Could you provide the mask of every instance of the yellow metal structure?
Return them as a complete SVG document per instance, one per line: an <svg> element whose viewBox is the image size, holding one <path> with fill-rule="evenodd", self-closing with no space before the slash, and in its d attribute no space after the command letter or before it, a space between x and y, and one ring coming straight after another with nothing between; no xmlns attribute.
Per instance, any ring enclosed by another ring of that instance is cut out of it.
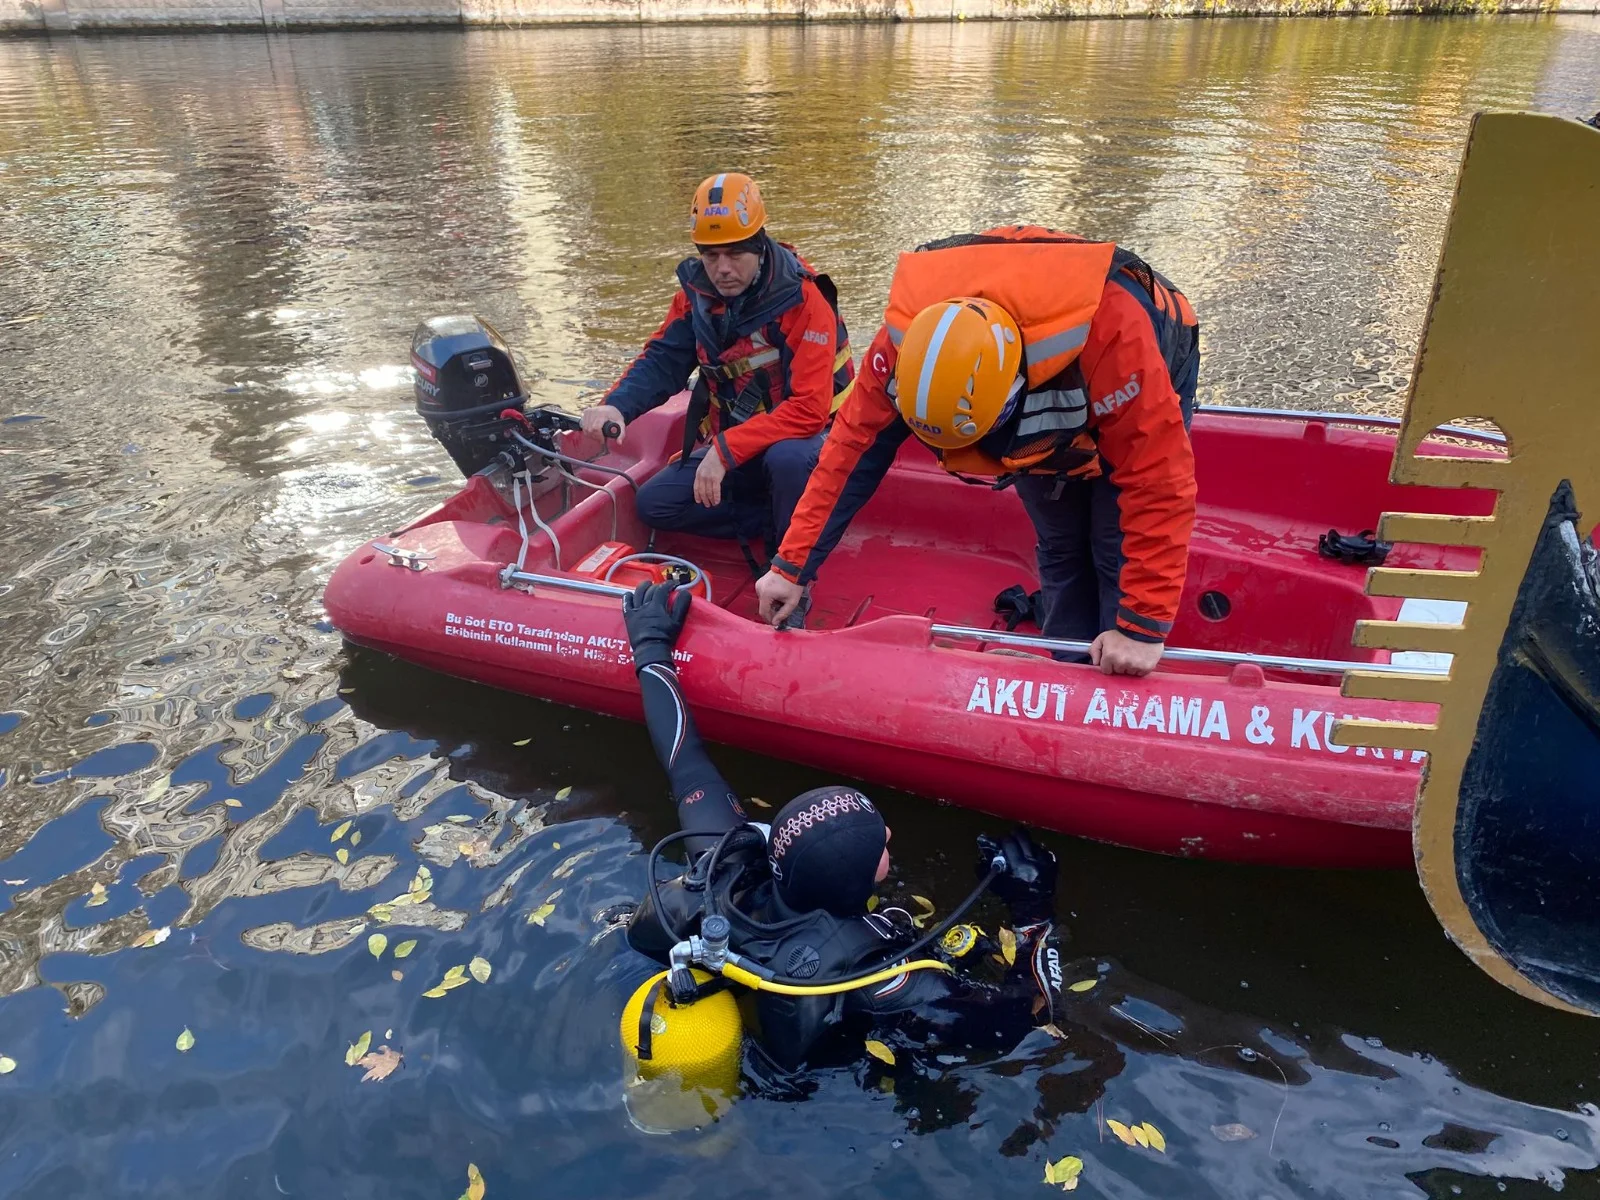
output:
<svg viewBox="0 0 1600 1200"><path fill-rule="evenodd" d="M1492 517L1386 514L1379 535L1391 541L1483 548L1479 570L1462 572L1375 568L1369 576L1369 594L1466 602L1465 618L1456 627L1366 620L1357 626L1356 645L1453 654L1449 678L1348 673L1345 695L1438 703L1433 726L1353 719L1337 726L1340 744L1426 750L1430 756L1415 816L1414 845L1419 876L1432 907L1449 934L1484 971L1519 993L1569 1011L1580 1011L1518 972L1478 928L1460 889L1455 861L1459 790L1504 633L1555 489L1566 479L1589 525L1600 512L1600 131L1572 120L1525 114L1492 114L1475 119L1464 159L1391 478L1399 484L1494 489L1499 495ZM1417 455L1430 430L1465 418L1490 419L1508 436L1508 454L1498 459Z"/></svg>

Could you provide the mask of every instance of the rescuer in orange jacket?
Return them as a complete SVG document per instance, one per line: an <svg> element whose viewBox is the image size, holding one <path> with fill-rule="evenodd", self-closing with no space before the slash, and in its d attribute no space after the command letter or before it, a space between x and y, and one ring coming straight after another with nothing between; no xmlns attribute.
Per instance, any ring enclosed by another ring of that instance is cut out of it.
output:
<svg viewBox="0 0 1600 1200"><path fill-rule="evenodd" d="M609 421L621 426L680 392L697 369L680 460L641 486L637 499L639 518L653 528L747 541L765 536L769 554L783 535L817 457L836 396L852 381L853 369L845 326L836 312L833 283L765 231L766 210L756 183L744 174L724 173L707 178L696 191L691 210L691 231L698 254L684 260L676 271L681 286L662 325L601 403L582 413L583 429L597 436Z"/></svg>
<svg viewBox="0 0 1600 1200"><path fill-rule="evenodd" d="M1198 373L1198 324L1185 296L1131 252L1033 226L1014 226L948 239L900 256L883 326L869 347L857 380L840 410L771 569L757 584L761 615L778 625L795 606L856 513L879 484L904 440L914 432L953 473L1015 487L1037 531L1044 635L1092 641L1089 658L1108 673L1143 675L1154 669L1178 611L1195 511L1195 467L1187 429Z"/></svg>

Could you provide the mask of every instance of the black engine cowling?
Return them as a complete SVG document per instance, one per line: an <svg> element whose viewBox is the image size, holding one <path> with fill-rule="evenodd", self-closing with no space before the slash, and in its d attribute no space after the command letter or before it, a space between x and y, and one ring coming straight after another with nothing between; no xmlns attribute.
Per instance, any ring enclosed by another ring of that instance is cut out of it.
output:
<svg viewBox="0 0 1600 1200"><path fill-rule="evenodd" d="M425 419L433 436L445 447L462 473L469 476L491 464L507 444L506 425L498 415L507 408L523 409L526 399L511 352L495 329L475 316L457 315L428 318L415 331L411 347L416 412Z"/></svg>

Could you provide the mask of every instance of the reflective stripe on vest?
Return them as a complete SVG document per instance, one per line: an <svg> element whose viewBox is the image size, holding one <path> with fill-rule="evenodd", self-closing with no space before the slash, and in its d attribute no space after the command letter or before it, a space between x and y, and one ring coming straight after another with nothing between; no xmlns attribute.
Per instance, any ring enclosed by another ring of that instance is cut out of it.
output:
<svg viewBox="0 0 1600 1200"><path fill-rule="evenodd" d="M1015 434L1018 439L1029 439L1044 433L1079 430L1087 425L1089 413L1087 393L1079 388L1052 389L1028 393L1023 400L1023 410Z"/></svg>

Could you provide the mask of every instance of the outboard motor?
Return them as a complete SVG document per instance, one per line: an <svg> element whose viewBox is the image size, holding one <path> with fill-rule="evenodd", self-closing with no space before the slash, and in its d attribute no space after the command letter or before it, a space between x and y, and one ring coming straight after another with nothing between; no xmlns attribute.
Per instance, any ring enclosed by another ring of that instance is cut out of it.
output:
<svg viewBox="0 0 1600 1200"><path fill-rule="evenodd" d="M411 348L416 410L465 476L489 466L510 443L506 423L499 416L507 408L523 409L526 400L510 350L492 326L472 315L427 318L415 332Z"/></svg>

